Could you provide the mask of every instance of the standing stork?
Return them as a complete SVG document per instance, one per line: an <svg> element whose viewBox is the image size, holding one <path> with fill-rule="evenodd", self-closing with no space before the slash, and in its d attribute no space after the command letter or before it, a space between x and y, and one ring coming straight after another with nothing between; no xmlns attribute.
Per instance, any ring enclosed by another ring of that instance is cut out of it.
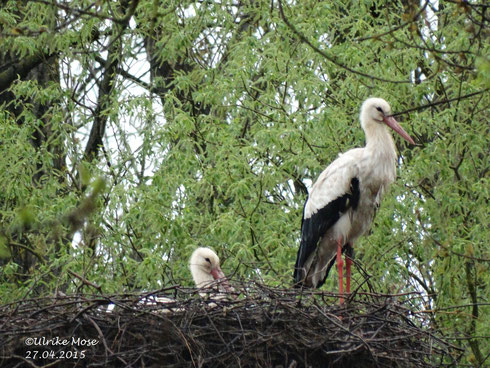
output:
<svg viewBox="0 0 490 368"><path fill-rule="evenodd" d="M361 125L365 133L366 139L366 147L352 149L341 155L324 170L314 184L304 207L301 231L301 242L295 266L294 279L297 286L320 287L325 281L329 271L336 259L339 276L339 284L340 302L343 303L343 270L342 250L346 251L347 294L350 292L350 280L354 241L369 230L376 211L379 206L384 193L395 179L397 154L391 134L387 128L388 126L410 143L415 144L413 140L391 115L390 105L382 98L369 98L362 104L360 116Z"/></svg>

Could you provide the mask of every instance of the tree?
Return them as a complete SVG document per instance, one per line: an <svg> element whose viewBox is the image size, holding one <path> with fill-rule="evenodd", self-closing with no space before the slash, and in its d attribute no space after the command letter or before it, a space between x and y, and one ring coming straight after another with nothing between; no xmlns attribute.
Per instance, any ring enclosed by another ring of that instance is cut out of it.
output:
<svg viewBox="0 0 490 368"><path fill-rule="evenodd" d="M298 243L302 206L312 181L338 153L363 143L357 115L361 102L370 95L385 97L418 144L414 149L397 140L400 157L400 176L378 212L372 234L356 244L359 266L353 277L360 286L367 273L379 292L422 292L414 304L433 316L433 321L468 348L467 360L481 366L489 353L480 340L488 323L488 205L488 90L490 82L488 51L487 5L482 2L436 1L368 1L356 3L306 1L300 3L277 1L210 2L126 0L107 2L37 0L33 1L7 1L1 9L0 128L1 153L0 208L1 300L60 291L92 290L86 279L106 292L157 288L173 282L190 283L186 259L197 245L214 246L224 261L224 268L237 277L260 279L271 285L289 285ZM336 276L332 274L326 288L333 288Z"/></svg>

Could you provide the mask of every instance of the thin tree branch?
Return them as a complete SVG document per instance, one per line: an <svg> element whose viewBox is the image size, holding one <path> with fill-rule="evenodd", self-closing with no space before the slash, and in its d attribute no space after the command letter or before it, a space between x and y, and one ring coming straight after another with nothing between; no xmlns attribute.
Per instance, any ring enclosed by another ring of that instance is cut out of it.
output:
<svg viewBox="0 0 490 368"><path fill-rule="evenodd" d="M354 69L345 65L338 61L333 57L327 54L327 53L311 43L308 39L293 26L286 17L284 13L282 4L282 0L278 0L279 8L280 15L284 22L293 33L296 34L301 41L306 44L316 52L332 63L345 70L354 74L364 77L383 82L397 84L412 84L412 80L392 80L379 77L362 72Z"/></svg>
<svg viewBox="0 0 490 368"><path fill-rule="evenodd" d="M394 117L409 113L415 111L419 111L428 108L436 106L441 104L445 104L450 102L457 101L475 96L486 93L490 88L486 88L484 89L479 91L449 99L442 100L419 106L402 111L396 113L392 115Z"/></svg>
<svg viewBox="0 0 490 368"><path fill-rule="evenodd" d="M84 284L92 287L99 291L102 295L102 287L86 279L73 271L69 270L68 269L68 273L77 278Z"/></svg>

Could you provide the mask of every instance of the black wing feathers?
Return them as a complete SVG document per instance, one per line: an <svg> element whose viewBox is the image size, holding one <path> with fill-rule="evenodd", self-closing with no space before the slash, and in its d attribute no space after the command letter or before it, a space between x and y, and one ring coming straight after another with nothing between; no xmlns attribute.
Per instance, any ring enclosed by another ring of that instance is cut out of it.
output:
<svg viewBox="0 0 490 368"><path fill-rule="evenodd" d="M301 271L310 255L316 250L318 243L328 230L337 222L341 215L351 208L356 209L358 205L360 196L359 181L356 177L351 180L350 192L332 201L308 218L306 220L303 215L301 230L301 243L298 252L294 272L294 277L295 283L302 283L304 276ZM323 281L317 286L322 286Z"/></svg>

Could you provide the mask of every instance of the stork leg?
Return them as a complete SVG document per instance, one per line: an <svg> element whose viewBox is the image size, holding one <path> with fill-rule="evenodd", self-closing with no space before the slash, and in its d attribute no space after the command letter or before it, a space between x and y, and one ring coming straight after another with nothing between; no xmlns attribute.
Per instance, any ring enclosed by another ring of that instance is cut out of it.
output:
<svg viewBox="0 0 490 368"><path fill-rule="evenodd" d="M353 246L353 244L347 242L346 247L346 256L345 254L346 262L346 291L349 295L350 292L351 276L351 266L353 262L352 259L354 255Z"/></svg>
<svg viewBox="0 0 490 368"><path fill-rule="evenodd" d="M343 270L342 249L342 239L340 236L337 242L337 254L336 261L338 269L339 283L340 304L343 304Z"/></svg>

